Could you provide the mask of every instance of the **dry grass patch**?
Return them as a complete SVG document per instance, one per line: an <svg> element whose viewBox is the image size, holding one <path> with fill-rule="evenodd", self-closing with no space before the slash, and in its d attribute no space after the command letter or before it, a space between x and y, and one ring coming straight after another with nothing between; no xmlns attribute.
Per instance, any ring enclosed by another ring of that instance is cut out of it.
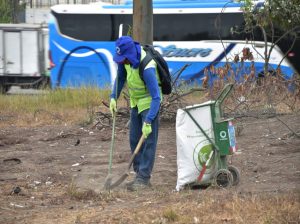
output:
<svg viewBox="0 0 300 224"><path fill-rule="evenodd" d="M0 106L1 110L0 115L0 126L14 125L21 126L30 126L48 124L90 123L94 115L96 110L108 110L101 104L102 100L108 101L110 92L109 90L100 90L97 88L82 88L80 89L61 89L47 92L43 94L35 95L0 95Z"/></svg>
<svg viewBox="0 0 300 224"><path fill-rule="evenodd" d="M179 223L183 224L190 223L234 223L232 224L249 223L267 224L300 223L300 213L299 215L300 206L299 193L289 193L278 195L275 193L271 194L247 195L242 195L228 192L206 191L201 193L196 192L187 195L186 199L183 198L184 193L170 193L169 200L165 201L165 198L150 198L146 196L148 200L152 200L152 203L144 203L143 206L137 206L135 198L127 199L126 206L120 202L120 207L115 207L111 211L109 207L99 208L93 208L85 210L81 210L80 215L80 221L83 223L123 223L158 224Z"/></svg>
<svg viewBox="0 0 300 224"><path fill-rule="evenodd" d="M68 196L73 200L84 201L93 200L91 201L104 202L114 201L119 195L120 194L114 193L110 193L112 192L105 191L98 193L93 190L90 189L86 190L81 190L75 185L73 181L72 181L68 187L67 186L66 195Z"/></svg>

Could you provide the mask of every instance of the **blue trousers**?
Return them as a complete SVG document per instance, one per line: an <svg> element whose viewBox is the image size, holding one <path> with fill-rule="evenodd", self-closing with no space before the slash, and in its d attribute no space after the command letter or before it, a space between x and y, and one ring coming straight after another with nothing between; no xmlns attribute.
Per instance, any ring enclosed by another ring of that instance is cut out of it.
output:
<svg viewBox="0 0 300 224"><path fill-rule="evenodd" d="M136 178L137 178L143 181L148 182L150 179L155 160L156 149L158 137L159 121L159 113L151 124L152 129L152 133L147 137L141 148L139 153L136 156L133 162L133 168L136 173ZM144 110L139 115L137 107L131 108L130 121L130 133L129 138L131 150L132 154L137 146L139 140L142 135L142 127L149 110Z"/></svg>

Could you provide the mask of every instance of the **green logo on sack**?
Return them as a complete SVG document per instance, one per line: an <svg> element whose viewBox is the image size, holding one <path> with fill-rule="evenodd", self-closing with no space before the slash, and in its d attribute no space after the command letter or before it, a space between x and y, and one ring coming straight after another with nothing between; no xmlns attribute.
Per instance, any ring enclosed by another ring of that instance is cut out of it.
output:
<svg viewBox="0 0 300 224"><path fill-rule="evenodd" d="M206 163L209 158L209 156L213 149L212 150L212 146L213 145L209 144L204 146L199 150L198 157L198 161L201 165L203 167ZM212 160L208 163L207 168L209 168L211 166L213 159L210 159Z"/></svg>

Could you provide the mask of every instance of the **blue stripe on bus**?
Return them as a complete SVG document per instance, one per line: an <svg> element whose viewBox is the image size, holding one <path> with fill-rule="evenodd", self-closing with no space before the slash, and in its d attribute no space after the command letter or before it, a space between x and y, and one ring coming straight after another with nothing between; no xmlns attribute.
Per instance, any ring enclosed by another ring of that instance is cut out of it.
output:
<svg viewBox="0 0 300 224"><path fill-rule="evenodd" d="M216 58L215 59L215 60L211 62L205 67L200 71L190 77L190 81L195 81L195 79L200 78L204 75L204 71L206 68L210 68L212 65L216 65L218 63L234 48L236 44L234 43L230 43L224 51Z"/></svg>
<svg viewBox="0 0 300 224"><path fill-rule="evenodd" d="M204 2L206 3L200 3L182 4L153 4L153 8L221 8L225 7L228 8L237 7L235 8L241 7L245 4L241 3L226 2L214 3L210 3ZM129 9L133 8L133 5L106 5L102 7L108 9Z"/></svg>

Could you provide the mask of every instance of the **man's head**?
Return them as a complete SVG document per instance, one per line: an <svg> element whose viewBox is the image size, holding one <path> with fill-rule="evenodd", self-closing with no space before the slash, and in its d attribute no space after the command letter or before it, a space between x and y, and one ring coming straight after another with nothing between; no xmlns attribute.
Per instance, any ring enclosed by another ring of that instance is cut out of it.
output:
<svg viewBox="0 0 300 224"><path fill-rule="evenodd" d="M129 63L135 67L138 62L139 64L138 55L138 54L136 46L138 43L134 42L134 41L131 37L127 36L123 36L116 40L116 50L113 59L115 62L120 64L121 63L127 64Z"/></svg>

